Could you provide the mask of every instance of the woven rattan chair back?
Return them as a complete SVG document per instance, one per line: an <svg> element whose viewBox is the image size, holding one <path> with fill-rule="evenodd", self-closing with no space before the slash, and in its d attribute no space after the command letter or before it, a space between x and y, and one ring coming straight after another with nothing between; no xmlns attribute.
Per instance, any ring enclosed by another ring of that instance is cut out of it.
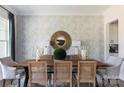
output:
<svg viewBox="0 0 124 93"><path fill-rule="evenodd" d="M95 86L95 82L96 70L96 61L79 61L78 64L78 74L77 85L80 86L80 83L90 83L88 84L93 83L93 86Z"/></svg>
<svg viewBox="0 0 124 93"><path fill-rule="evenodd" d="M47 62L45 61L41 61L39 62L29 62L28 66L29 70L29 85L31 86L32 83L38 83L47 85L48 80L47 77Z"/></svg>
<svg viewBox="0 0 124 93"><path fill-rule="evenodd" d="M55 60L54 63L54 86L56 86L58 84L65 83L69 83L71 87L72 85L72 61L67 61Z"/></svg>

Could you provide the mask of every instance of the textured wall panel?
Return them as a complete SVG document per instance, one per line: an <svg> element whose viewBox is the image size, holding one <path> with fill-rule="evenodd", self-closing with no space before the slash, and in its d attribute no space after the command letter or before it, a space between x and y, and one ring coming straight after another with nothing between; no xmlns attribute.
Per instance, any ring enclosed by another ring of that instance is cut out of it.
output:
<svg viewBox="0 0 124 93"><path fill-rule="evenodd" d="M27 59L34 58L35 56L35 54L33 50L34 47L41 44L42 40L43 41L51 40L50 39L53 33L60 30L68 32L73 40L81 40L83 45L87 45L88 47L88 57L91 58L95 58L101 60L105 59L104 58L104 31L103 16L17 16L16 23L17 28L16 51L16 59L17 61L21 61Z"/></svg>

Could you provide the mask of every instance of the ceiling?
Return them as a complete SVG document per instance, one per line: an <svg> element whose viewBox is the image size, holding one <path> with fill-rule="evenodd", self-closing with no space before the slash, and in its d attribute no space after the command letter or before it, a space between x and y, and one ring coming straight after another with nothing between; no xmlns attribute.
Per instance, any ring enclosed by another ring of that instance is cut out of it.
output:
<svg viewBox="0 0 124 93"><path fill-rule="evenodd" d="M102 15L104 11L110 7L109 5L4 5L5 9L6 8L13 13L17 15Z"/></svg>

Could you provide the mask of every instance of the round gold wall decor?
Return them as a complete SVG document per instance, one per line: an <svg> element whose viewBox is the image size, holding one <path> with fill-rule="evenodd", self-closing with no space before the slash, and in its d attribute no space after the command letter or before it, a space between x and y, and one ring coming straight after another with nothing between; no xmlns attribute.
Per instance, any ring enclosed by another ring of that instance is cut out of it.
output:
<svg viewBox="0 0 124 93"><path fill-rule="evenodd" d="M58 31L54 33L51 38L50 44L54 49L61 48L65 49L66 50L70 47L71 43L72 43L70 35L66 32L62 31Z"/></svg>

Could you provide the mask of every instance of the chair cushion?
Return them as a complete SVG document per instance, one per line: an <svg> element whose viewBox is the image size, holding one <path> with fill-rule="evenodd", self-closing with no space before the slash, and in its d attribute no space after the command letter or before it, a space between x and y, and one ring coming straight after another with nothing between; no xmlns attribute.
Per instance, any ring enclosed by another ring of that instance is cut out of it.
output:
<svg viewBox="0 0 124 93"><path fill-rule="evenodd" d="M16 77L15 78L16 74L16 68L12 67L8 67L7 65L2 64L2 62L0 62L0 66L2 73L2 79L15 79Z"/></svg>

